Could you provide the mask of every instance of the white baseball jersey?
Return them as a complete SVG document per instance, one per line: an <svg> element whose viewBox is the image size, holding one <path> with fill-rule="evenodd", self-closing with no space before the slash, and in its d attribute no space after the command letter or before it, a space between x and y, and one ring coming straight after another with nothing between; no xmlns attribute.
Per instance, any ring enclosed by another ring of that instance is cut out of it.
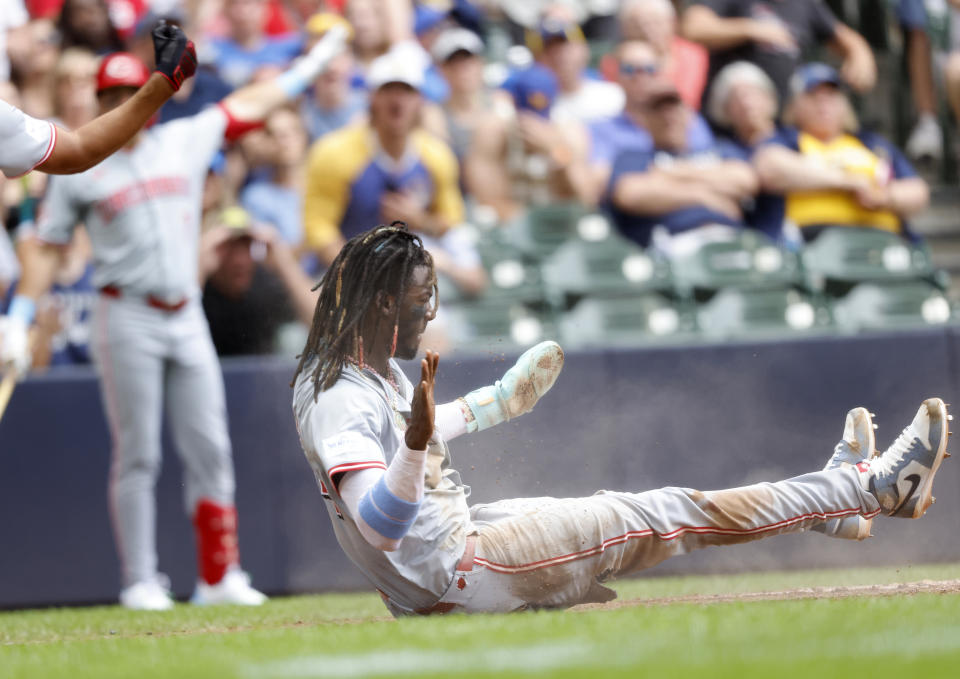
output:
<svg viewBox="0 0 960 679"><path fill-rule="evenodd" d="M428 480L417 518L395 552L385 552L372 547L361 534L331 479L345 472L371 468L386 468L403 441L403 433L410 415L413 387L391 359L390 368L400 388L400 394L371 369L360 371L348 365L335 385L319 395L315 403L312 377L315 361L307 364L297 379L294 395L294 411L303 448L317 479L339 543L349 557L392 603L413 611L434 605L449 587L471 526L466 499L470 489L462 484L459 473L450 468L449 450L437 433L428 448ZM439 479L429 481L430 458L441 459Z"/></svg>
<svg viewBox="0 0 960 679"><path fill-rule="evenodd" d="M169 303L198 296L197 264L202 198L207 170L223 141L228 119L220 107L214 106L195 116L180 119L146 130L134 148L119 151L95 167L80 174L51 178L37 228L37 235L44 241L60 244L68 243L79 220L85 223L92 242L96 270L93 279L94 287L115 286L132 295L152 295Z"/></svg>
<svg viewBox="0 0 960 679"><path fill-rule="evenodd" d="M12 178L25 174L48 159L53 150L56 140L56 128L52 123L31 117L4 101L0 101L0 170L8 177Z"/></svg>

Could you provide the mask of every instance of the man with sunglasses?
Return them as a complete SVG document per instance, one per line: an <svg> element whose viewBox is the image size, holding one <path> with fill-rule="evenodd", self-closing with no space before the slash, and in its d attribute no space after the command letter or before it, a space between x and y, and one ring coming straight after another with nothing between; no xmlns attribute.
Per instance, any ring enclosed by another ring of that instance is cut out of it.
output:
<svg viewBox="0 0 960 679"><path fill-rule="evenodd" d="M650 85L642 104L642 120L650 135L652 146L646 150L632 150L620 154L614 164L609 185L611 213L623 234L645 247L653 247L669 257L681 248L693 247L702 242L725 239L744 226L742 203L751 200L758 190L758 180L751 166L744 161L726 156L714 145L696 149L689 142L689 126L692 113L684 105L675 87L665 80Z"/></svg>
<svg viewBox="0 0 960 679"><path fill-rule="evenodd" d="M594 122L589 128L590 138L589 170L594 191L594 200L599 201L608 188L611 171L618 155L626 151L647 152L653 150L653 142L644 122L644 102L651 87L666 81L655 51L648 43L634 40L621 43L617 49L618 81L625 93L625 104L622 112L615 116ZM714 141L713 136L705 120L699 114L693 113L688 118L688 146L693 150L710 148Z"/></svg>

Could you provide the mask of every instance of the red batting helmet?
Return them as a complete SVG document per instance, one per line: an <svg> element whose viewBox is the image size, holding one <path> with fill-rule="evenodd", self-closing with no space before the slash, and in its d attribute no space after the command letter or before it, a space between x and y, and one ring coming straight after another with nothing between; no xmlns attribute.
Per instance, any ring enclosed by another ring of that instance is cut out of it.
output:
<svg viewBox="0 0 960 679"><path fill-rule="evenodd" d="M132 54L124 52L117 52L107 56L102 60L97 73L97 92L116 87L130 87L139 88L146 83L150 75L148 68L141 60Z"/></svg>

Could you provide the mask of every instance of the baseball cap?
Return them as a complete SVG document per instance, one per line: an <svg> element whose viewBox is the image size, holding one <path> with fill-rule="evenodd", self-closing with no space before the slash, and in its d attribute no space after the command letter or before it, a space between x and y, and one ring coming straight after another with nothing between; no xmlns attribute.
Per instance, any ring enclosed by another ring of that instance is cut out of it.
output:
<svg viewBox="0 0 960 679"><path fill-rule="evenodd" d="M150 72L143 62L133 54L125 52L117 52L108 55L101 61L96 78L98 92L115 87L131 87L138 88L144 85L150 77Z"/></svg>
<svg viewBox="0 0 960 679"><path fill-rule="evenodd" d="M397 54L388 53L375 59L371 64L367 73L366 80L367 87L373 92L390 83L403 83L419 91L424 86L424 77L423 70L409 60L401 58Z"/></svg>
<svg viewBox="0 0 960 679"><path fill-rule="evenodd" d="M320 12L312 15L307 21L305 27L307 33L313 36L319 37L323 35L332 28L339 25L344 26L347 31L347 41L352 40L354 36L354 31L352 26L347 19L337 14L330 12Z"/></svg>
<svg viewBox="0 0 960 679"><path fill-rule="evenodd" d="M239 206L234 205L224 208L219 214L218 223L230 230L229 238L237 238L251 235L253 221L250 215L246 210Z"/></svg>
<svg viewBox="0 0 960 679"><path fill-rule="evenodd" d="M547 68L538 64L533 64L529 68L512 73L501 87L512 95L515 107L519 111L531 111L547 118L557 95L558 87L555 75Z"/></svg>
<svg viewBox="0 0 960 679"><path fill-rule="evenodd" d="M446 19L450 14L449 9L444 9L424 4L420 4L416 6L414 13L414 33L419 36L437 26Z"/></svg>
<svg viewBox="0 0 960 679"><path fill-rule="evenodd" d="M541 20L538 28L541 44L546 45L549 41L558 39L573 42L584 42L584 36L581 29L574 21L556 17L546 17Z"/></svg>
<svg viewBox="0 0 960 679"><path fill-rule="evenodd" d="M459 52L466 52L475 56L482 55L484 50L483 42L476 33L464 28L453 28L445 31L437 38L431 51L434 61L438 63L444 63L455 54Z"/></svg>
<svg viewBox="0 0 960 679"><path fill-rule="evenodd" d="M793 96L809 92L820 85L829 84L842 89L844 84L842 79L837 70L827 64L819 62L814 62L799 67L794 73L790 81L790 91Z"/></svg>

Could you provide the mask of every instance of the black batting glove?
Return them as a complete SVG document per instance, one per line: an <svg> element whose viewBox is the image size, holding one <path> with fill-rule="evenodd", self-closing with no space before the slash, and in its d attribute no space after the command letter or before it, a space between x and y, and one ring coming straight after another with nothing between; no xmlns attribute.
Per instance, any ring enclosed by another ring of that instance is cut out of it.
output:
<svg viewBox="0 0 960 679"><path fill-rule="evenodd" d="M167 79L174 91L178 91L184 80L194 75L197 65L197 58L194 44L187 37L180 27L161 21L152 32L155 54L156 71Z"/></svg>

